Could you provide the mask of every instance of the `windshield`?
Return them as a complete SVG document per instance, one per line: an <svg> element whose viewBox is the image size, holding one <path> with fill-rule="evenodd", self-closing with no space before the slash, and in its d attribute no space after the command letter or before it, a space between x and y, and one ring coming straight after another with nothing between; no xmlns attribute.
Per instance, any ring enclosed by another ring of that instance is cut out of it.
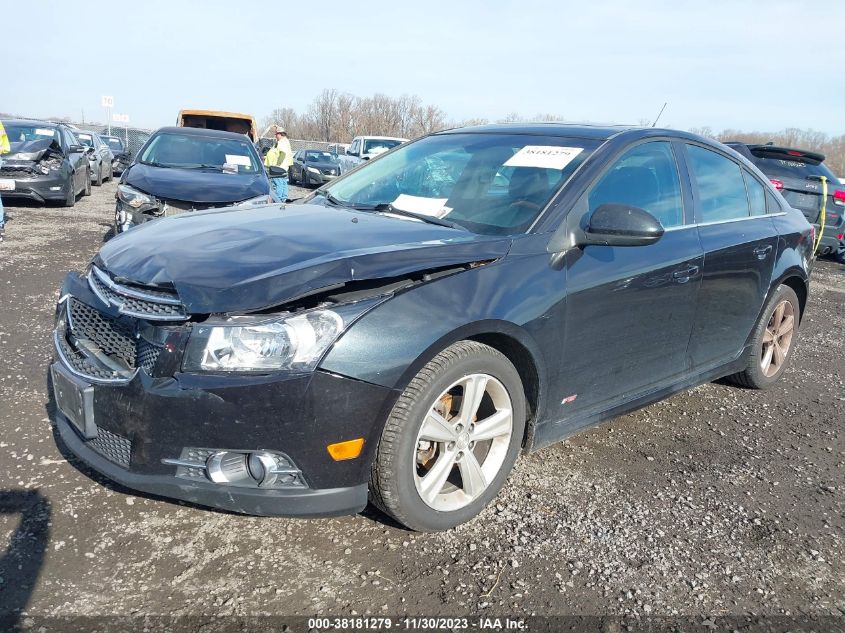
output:
<svg viewBox="0 0 845 633"><path fill-rule="evenodd" d="M10 142L11 143L48 139L54 139L58 142L58 137L56 129L51 127L45 127L34 125L27 125L11 124L3 123Z"/></svg>
<svg viewBox="0 0 845 633"><path fill-rule="evenodd" d="M242 141L234 139L210 137L172 133L162 133L155 136L145 148L140 158L141 163L155 166L180 168L218 170L226 173L257 174L261 168L248 141Z"/></svg>
<svg viewBox="0 0 845 633"><path fill-rule="evenodd" d="M363 154L376 154L383 153L404 142L400 140L378 139L369 139L364 141L363 148Z"/></svg>
<svg viewBox="0 0 845 633"><path fill-rule="evenodd" d="M86 146L90 147L94 147L93 139L91 134L85 133L76 133L76 136L80 143Z"/></svg>
<svg viewBox="0 0 845 633"><path fill-rule="evenodd" d="M520 135L456 133L430 136L410 144L355 171L321 190L330 194L333 203L364 209L385 205L449 221L477 233L504 235L525 232L556 192L600 143L584 139Z"/></svg>
<svg viewBox="0 0 845 633"><path fill-rule="evenodd" d="M111 149L123 151L123 145L121 140L115 137L103 136L105 137L101 137L108 145Z"/></svg>
<svg viewBox="0 0 845 633"><path fill-rule="evenodd" d="M329 152L317 151L309 151L305 153L305 161L312 162L337 163L338 161L337 156Z"/></svg>

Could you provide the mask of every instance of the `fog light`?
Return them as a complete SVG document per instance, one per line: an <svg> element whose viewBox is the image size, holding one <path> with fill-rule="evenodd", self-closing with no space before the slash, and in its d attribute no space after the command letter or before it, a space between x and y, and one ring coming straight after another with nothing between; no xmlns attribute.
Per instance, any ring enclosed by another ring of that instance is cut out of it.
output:
<svg viewBox="0 0 845 633"><path fill-rule="evenodd" d="M213 454L206 463L207 473L212 482L228 484L241 485L247 483L251 483L253 480L248 467L247 455L243 453L239 453L224 451Z"/></svg>
<svg viewBox="0 0 845 633"><path fill-rule="evenodd" d="M287 455L272 451L246 451L192 448L184 448L178 459L166 458L161 461L165 464L176 466L176 477L191 479L205 478L217 484L241 487L270 488L305 487L306 485L301 472Z"/></svg>

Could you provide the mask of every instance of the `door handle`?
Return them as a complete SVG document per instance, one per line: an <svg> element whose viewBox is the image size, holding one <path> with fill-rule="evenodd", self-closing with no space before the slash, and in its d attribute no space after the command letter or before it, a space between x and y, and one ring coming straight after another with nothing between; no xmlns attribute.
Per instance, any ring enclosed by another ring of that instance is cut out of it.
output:
<svg viewBox="0 0 845 633"><path fill-rule="evenodd" d="M759 260L765 259L772 250L772 245L767 245L765 246L760 246L754 249L754 253Z"/></svg>
<svg viewBox="0 0 845 633"><path fill-rule="evenodd" d="M699 266L692 266L686 269L675 271L672 274L673 278L677 280L684 282L688 280L699 272Z"/></svg>

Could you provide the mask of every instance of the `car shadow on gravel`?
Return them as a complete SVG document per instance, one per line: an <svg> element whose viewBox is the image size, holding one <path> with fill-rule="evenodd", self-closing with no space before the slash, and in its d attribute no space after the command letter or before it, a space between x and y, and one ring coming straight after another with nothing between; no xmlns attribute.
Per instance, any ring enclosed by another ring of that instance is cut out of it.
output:
<svg viewBox="0 0 845 633"><path fill-rule="evenodd" d="M21 519L16 529L12 532L7 549L0 557L0 630L7 631L16 630L22 613L27 606L31 597L45 562L45 556L50 538L51 504L38 490L8 490L0 490L0 515L20 515Z"/></svg>

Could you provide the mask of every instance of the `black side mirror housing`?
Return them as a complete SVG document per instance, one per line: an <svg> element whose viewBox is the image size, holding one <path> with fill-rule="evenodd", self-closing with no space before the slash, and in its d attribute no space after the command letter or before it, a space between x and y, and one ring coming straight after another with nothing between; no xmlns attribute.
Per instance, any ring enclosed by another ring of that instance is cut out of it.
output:
<svg viewBox="0 0 845 633"><path fill-rule="evenodd" d="M268 166L268 172L271 177L283 177L287 176L287 170L281 167L277 166Z"/></svg>
<svg viewBox="0 0 845 633"><path fill-rule="evenodd" d="M665 231L659 220L646 210L624 204L608 203L598 206L589 218L587 226L583 233L578 240L578 246L596 245L619 246L642 246L655 243L661 238Z"/></svg>
<svg viewBox="0 0 845 633"><path fill-rule="evenodd" d="M70 145L68 148L69 153L73 154L74 153L82 153L86 151L87 147L83 145L79 144L75 145Z"/></svg>

